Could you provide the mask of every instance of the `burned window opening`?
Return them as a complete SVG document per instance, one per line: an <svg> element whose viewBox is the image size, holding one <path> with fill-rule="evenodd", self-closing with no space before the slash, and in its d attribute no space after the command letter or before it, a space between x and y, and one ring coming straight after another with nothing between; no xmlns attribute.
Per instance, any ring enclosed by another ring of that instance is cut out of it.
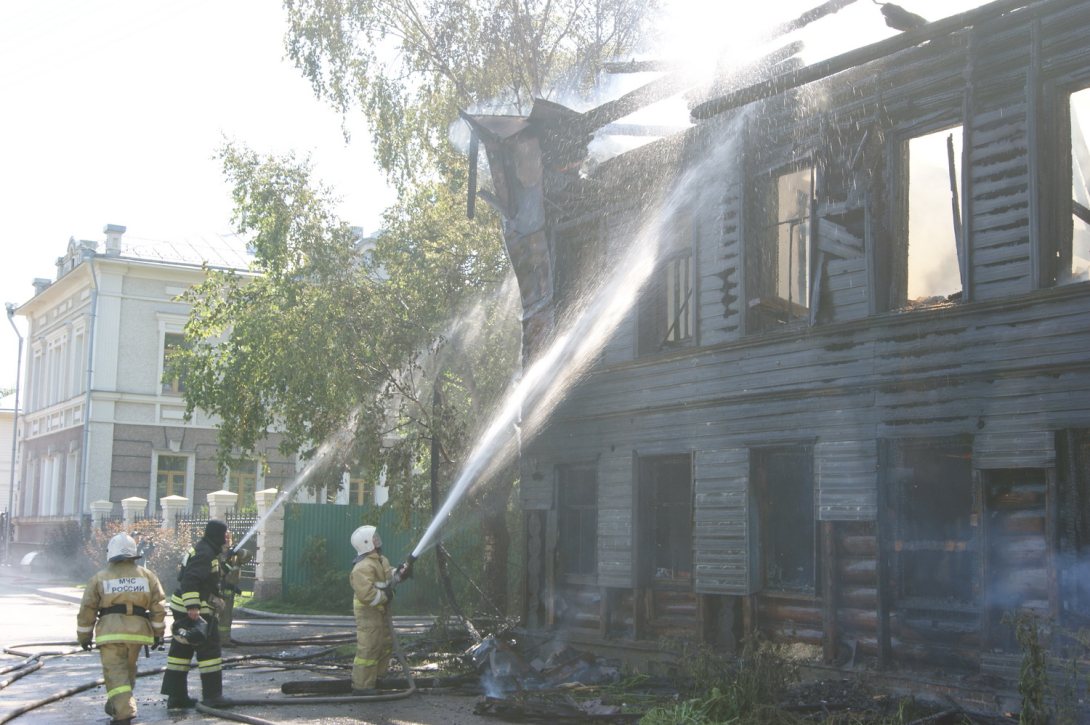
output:
<svg viewBox="0 0 1090 725"><path fill-rule="evenodd" d="M781 168L754 180L754 235L747 244L750 252L746 257L750 283L747 304L747 329L754 333L773 330L796 321L809 319L810 297L814 276L810 239L811 208L814 191L814 175L812 165L796 165L785 170Z"/></svg>
<svg viewBox="0 0 1090 725"><path fill-rule="evenodd" d="M960 195L961 166L963 130L960 125L916 136L905 141L902 147L904 170L903 181L905 252L905 289L903 303L909 309L937 305L960 300L962 296L965 261L962 257Z"/></svg>
<svg viewBox="0 0 1090 725"><path fill-rule="evenodd" d="M654 273L641 299L638 315L638 354L644 355L675 347L692 344L695 335L696 321L695 278L692 223L687 215L680 215L672 228L670 239L664 248L664 258Z"/></svg>
<svg viewBox="0 0 1090 725"><path fill-rule="evenodd" d="M557 492L557 545L560 576L592 577L597 571L598 503L598 484L596 471L593 467L573 466L558 467Z"/></svg>
<svg viewBox="0 0 1090 725"><path fill-rule="evenodd" d="M1087 142L1090 135L1090 87L1069 94L1068 101L1069 144L1067 149L1070 168L1070 231L1062 234L1062 243L1057 251L1055 281L1061 285L1090 280L1090 147Z"/></svg>
<svg viewBox="0 0 1090 725"><path fill-rule="evenodd" d="M815 492L813 478L813 449L808 445L755 450L752 454L750 479L753 483L759 512L760 570L764 588L770 591L816 594L818 590L819 570L817 532L815 521Z"/></svg>
<svg viewBox="0 0 1090 725"><path fill-rule="evenodd" d="M692 463L689 454L640 458L640 516L641 524L638 534L639 557L642 580L654 588L687 588L691 587L693 552L692 527Z"/></svg>
<svg viewBox="0 0 1090 725"><path fill-rule="evenodd" d="M895 446L892 480L894 513L895 592L899 603L923 605L933 603L972 605L977 602L978 588L977 530L978 520L973 491L970 443L957 440L935 440L931 441L904 441Z"/></svg>

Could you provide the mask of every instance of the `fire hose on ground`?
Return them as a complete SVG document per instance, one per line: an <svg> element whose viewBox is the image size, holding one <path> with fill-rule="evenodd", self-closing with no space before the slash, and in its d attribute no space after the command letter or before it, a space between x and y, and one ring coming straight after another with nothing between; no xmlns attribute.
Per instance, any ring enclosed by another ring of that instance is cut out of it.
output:
<svg viewBox="0 0 1090 725"><path fill-rule="evenodd" d="M408 686L405 690L367 695L327 696L303 696L263 699L231 699L232 706L276 706L361 703L399 700L411 696L417 689L410 667L398 640L392 617L387 617L392 643L392 653L404 671ZM0 688L40 668L43 664L40 657L80 654L83 649L70 646L72 642L45 642L14 645L3 648L2 652L25 657L25 661L5 668L0 674L16 673L0 683ZM0 715L0 725L38 708L102 685L104 680L100 678L64 690ZM336 647L302 655L286 656L241 655L223 659L225 666L252 660L299 661L323 656L335 651ZM211 707L198 702L196 709L200 712L224 719L258 725L276 725L276 722ZM334 638L327 635L296 640L283 640L259 643L265 646L281 646L287 644L305 644L330 643ZM31 654L24 651L28 647L45 647L68 646L64 649ZM164 673L165 667L137 671L137 678ZM338 638L338 641L348 642L350 638Z"/></svg>

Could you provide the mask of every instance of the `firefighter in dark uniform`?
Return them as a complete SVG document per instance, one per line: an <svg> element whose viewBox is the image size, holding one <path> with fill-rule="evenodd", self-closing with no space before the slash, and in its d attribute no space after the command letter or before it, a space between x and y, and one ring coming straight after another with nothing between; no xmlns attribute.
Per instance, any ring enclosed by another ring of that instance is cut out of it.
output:
<svg viewBox="0 0 1090 725"><path fill-rule="evenodd" d="M201 679L202 703L212 707L224 707L232 704L223 696L222 675L222 649L217 620L218 609L222 607L220 555L230 546L230 536L226 523L212 518L206 525L203 537L195 546L190 548L182 559L178 585L169 602L173 617L172 636L161 693L168 696L167 708L193 708L197 702L188 695L187 678L191 660L195 654Z"/></svg>
<svg viewBox="0 0 1090 725"><path fill-rule="evenodd" d="M109 541L107 549L108 566L93 576L85 588L77 618L77 639L84 650L92 648L92 634L97 642L101 659L107 700L105 711L112 717L111 725L128 725L136 715L136 704L133 694L137 660L141 647L160 645L165 627L164 592L158 579L152 571L136 564L139 555L135 540L126 533L119 533Z"/></svg>

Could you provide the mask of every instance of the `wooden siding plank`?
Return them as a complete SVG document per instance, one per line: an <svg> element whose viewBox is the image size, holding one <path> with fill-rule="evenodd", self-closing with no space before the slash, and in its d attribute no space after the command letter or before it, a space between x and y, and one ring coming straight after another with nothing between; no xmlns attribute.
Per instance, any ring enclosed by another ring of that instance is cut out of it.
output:
<svg viewBox="0 0 1090 725"><path fill-rule="evenodd" d="M751 543L749 520L749 452L745 447L721 450L698 449L695 454L694 469L694 554L695 592L703 594L724 594L743 595L752 593Z"/></svg>
<svg viewBox="0 0 1090 725"><path fill-rule="evenodd" d="M980 469L1013 468L1050 468L1056 466L1055 434L1050 431L1027 431L1016 433L986 433L975 436L973 443L973 467Z"/></svg>
<svg viewBox="0 0 1090 725"><path fill-rule="evenodd" d="M875 520L877 513L877 484L878 462L877 441L873 440L850 441L821 441L815 447L816 476L818 488L818 519L824 521L846 521Z"/></svg>

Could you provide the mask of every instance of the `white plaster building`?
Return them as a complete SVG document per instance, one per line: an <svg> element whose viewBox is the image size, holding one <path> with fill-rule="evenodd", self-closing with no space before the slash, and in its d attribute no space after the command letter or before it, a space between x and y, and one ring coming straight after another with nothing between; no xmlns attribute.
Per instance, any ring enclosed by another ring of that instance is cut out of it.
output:
<svg viewBox="0 0 1090 725"><path fill-rule="evenodd" d="M90 503L99 499L117 503L131 496L147 499L149 508L158 508L160 497L176 494L201 503L209 492L225 489L240 494L239 507L253 507L256 490L284 486L295 475L295 462L276 452L277 435L264 442L258 459L240 460L225 476L217 470L215 421L198 412L191 421L184 421L183 380L164 380L164 356L172 345L180 344L189 307L177 297L205 277L201 264L238 269L245 267L245 252L198 248L191 243L169 245L123 241L125 226L107 225L104 250L97 242L70 240L65 254L58 259L56 280L36 279L34 296L16 310L28 321L20 462L15 511L18 542L42 543L50 521L90 513Z"/></svg>
<svg viewBox="0 0 1090 725"><path fill-rule="evenodd" d="M9 495L12 467L12 441L14 433L16 413L15 408L15 394L10 394L0 398L0 512L7 512L9 504Z"/></svg>

